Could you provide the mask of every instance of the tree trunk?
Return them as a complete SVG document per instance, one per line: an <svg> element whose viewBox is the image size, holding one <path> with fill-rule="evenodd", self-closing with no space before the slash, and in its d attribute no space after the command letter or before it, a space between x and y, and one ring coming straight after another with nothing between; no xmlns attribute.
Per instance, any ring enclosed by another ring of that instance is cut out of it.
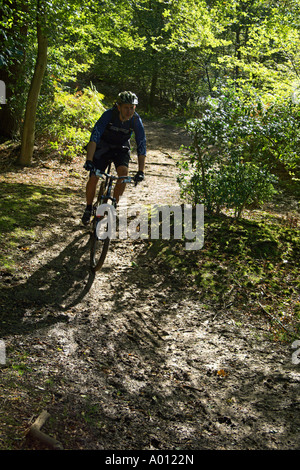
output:
<svg viewBox="0 0 300 470"><path fill-rule="evenodd" d="M240 36L241 30L239 25L237 25L236 34L236 38L235 53L237 58L239 62L241 61L240 38ZM239 65L236 65L235 68L235 81L237 82L239 78L240 74L240 69Z"/></svg>
<svg viewBox="0 0 300 470"><path fill-rule="evenodd" d="M21 152L18 161L19 165L28 166L31 164L34 146L35 134L35 128L37 105L40 92L41 86L46 68L47 60L48 41L38 20L37 28L38 50L35 68L28 95L25 114L21 146Z"/></svg>

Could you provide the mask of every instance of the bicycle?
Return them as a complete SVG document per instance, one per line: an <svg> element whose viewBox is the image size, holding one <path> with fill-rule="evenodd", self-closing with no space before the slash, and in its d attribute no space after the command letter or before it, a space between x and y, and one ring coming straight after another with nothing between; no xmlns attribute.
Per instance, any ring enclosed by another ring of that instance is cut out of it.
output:
<svg viewBox="0 0 300 470"><path fill-rule="evenodd" d="M133 178L129 176L121 176L121 177L110 174L111 164L112 162L110 161L107 168L107 172L103 172L99 170L95 171L95 175L105 179L101 181L97 199L93 206L91 223L92 227L91 235L90 256L90 265L93 272L99 271L102 267L108 251L111 239L109 235L109 227L112 226L111 221L112 213L116 208L116 200L112 195L112 191L113 183L118 180L123 180L124 183L134 183L136 184ZM111 211L109 208L102 214L103 210L98 208L103 204L110 204L114 207ZM103 230L101 235L101 225Z"/></svg>

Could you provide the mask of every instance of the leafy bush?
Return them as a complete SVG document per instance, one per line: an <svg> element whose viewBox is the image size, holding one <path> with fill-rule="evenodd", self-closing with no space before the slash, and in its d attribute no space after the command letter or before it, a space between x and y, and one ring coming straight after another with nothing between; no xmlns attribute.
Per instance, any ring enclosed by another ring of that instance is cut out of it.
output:
<svg viewBox="0 0 300 470"><path fill-rule="evenodd" d="M264 106L260 100L249 104L236 93L228 90L217 97L207 99L207 107L201 118L190 120L187 124L187 129L192 138L192 144L189 148L189 156L179 164L181 171L178 179L181 187L182 193L196 203L204 203L208 211L218 212L224 207L233 208L237 217L241 216L244 209L248 204L261 203L271 198L275 191L274 185L278 179L273 174L283 166L286 173L294 178L299 166L299 154L300 106L290 101L274 104L270 106Z"/></svg>
<svg viewBox="0 0 300 470"><path fill-rule="evenodd" d="M182 195L187 196L195 203L200 203L205 205L208 212L212 212L219 213L222 208L233 208L235 217L241 217L242 213L246 206L253 204L259 204L271 198L275 191L274 184L277 179L269 171L266 167L262 167L250 162L244 162L239 158L233 156L224 162L219 162L215 161L215 166L208 167L207 162L203 157L202 163L205 169L203 174L198 164L195 166L191 177L182 171L179 179ZM183 171L184 164L180 167Z"/></svg>
<svg viewBox="0 0 300 470"><path fill-rule="evenodd" d="M63 158L70 160L82 150L84 146L89 140L91 131L95 123L105 109L102 102L104 96L98 92L91 83L91 87L86 88L81 91L77 91L72 94L66 91L63 91L60 87L56 85L53 103L48 111L49 105L45 103L41 107L39 111L39 127L38 131L39 135L47 138L49 148L60 152Z"/></svg>
<svg viewBox="0 0 300 470"><path fill-rule="evenodd" d="M265 161L273 168L277 166L283 166L292 177L295 177L300 168L300 104L295 102L291 99L279 103L275 103L269 106L261 116L258 122L255 131L255 135L257 135L256 144L256 151L259 150L259 155L263 156ZM260 147L258 150L258 144Z"/></svg>

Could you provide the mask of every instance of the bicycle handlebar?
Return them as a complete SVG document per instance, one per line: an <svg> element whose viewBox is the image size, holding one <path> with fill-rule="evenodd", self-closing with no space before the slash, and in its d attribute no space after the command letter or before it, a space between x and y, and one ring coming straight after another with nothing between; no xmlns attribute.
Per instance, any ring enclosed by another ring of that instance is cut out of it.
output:
<svg viewBox="0 0 300 470"><path fill-rule="evenodd" d="M130 176L117 176L106 173L99 170L95 170L95 175L103 178L106 177L110 178L113 180L118 180L123 179L123 182L126 183L135 183L134 179Z"/></svg>

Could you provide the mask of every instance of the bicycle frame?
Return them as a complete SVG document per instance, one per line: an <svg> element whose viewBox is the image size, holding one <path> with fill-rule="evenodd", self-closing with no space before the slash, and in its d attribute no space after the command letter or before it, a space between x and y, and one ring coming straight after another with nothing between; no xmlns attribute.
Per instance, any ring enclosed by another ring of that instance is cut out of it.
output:
<svg viewBox="0 0 300 470"><path fill-rule="evenodd" d="M106 195L101 196L101 199L111 200L115 205L116 201L111 195L112 186L114 181L119 180L123 180L123 183L132 183L134 182L132 177L128 176L116 176L109 173L103 172L99 170L96 170L95 173L96 176L104 179L105 177L105 188L107 188L106 193ZM110 171L110 163L109 165L108 172Z"/></svg>
<svg viewBox="0 0 300 470"><path fill-rule="evenodd" d="M98 238L97 233L96 227L99 220L96 214L98 206L109 201L116 207L116 199L111 195L113 183L114 182L122 179L124 183L133 183L135 182L133 178L129 176L117 176L110 174L111 163L110 161L106 172L98 170L94 172L96 176L100 178L105 179L104 185L100 187L96 203L93 206L93 216L91 238L91 246L90 259L91 267L94 272L98 271L102 266L104 262L108 249L110 243L110 239L111 238L107 237L103 240ZM101 249L97 248L100 244ZM101 253L98 256L98 250Z"/></svg>

